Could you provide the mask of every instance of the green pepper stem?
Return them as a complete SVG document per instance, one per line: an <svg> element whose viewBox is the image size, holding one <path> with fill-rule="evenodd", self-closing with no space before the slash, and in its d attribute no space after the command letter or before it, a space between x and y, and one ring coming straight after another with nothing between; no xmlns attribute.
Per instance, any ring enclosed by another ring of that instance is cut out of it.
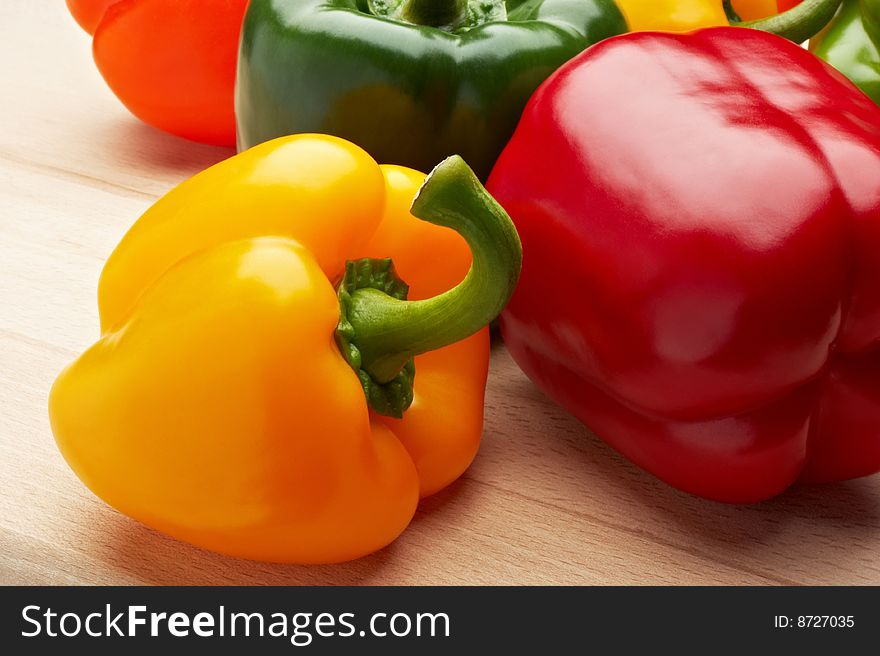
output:
<svg viewBox="0 0 880 656"><path fill-rule="evenodd" d="M491 21L504 21L507 17L507 10L505 0L367 0L367 7L373 15L414 25L433 27L451 32L463 28L472 28Z"/></svg>
<svg viewBox="0 0 880 656"><path fill-rule="evenodd" d="M463 23L466 15L468 0L402 0L398 10L400 18L412 24L436 27L454 27Z"/></svg>
<svg viewBox="0 0 880 656"><path fill-rule="evenodd" d="M467 164L457 155L443 161L429 174L412 204L411 213L424 221L454 229L464 238L472 252L472 264L464 280L451 290L426 300L410 301L400 300L374 288L359 288L351 294L348 317L352 330L352 342L360 352L362 369L378 383L391 381L412 357L462 340L489 324L503 309L513 292L520 273L522 253L519 237L508 215L483 187Z"/></svg>
<svg viewBox="0 0 880 656"><path fill-rule="evenodd" d="M463 24L466 19L469 0L368 0L369 11L375 15L416 25L453 29Z"/></svg>
<svg viewBox="0 0 880 656"><path fill-rule="evenodd" d="M802 3L780 14L763 19L745 22L733 23L737 26L755 29L772 33L797 43L803 43L818 33L831 21L841 4L843 0L804 0Z"/></svg>

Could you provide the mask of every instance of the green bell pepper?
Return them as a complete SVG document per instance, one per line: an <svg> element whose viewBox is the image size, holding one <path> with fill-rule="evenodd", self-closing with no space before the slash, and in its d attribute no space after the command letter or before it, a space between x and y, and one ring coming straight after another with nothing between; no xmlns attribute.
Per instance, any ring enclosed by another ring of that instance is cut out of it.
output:
<svg viewBox="0 0 880 656"><path fill-rule="evenodd" d="M831 25L811 42L810 49L845 75L864 91L874 102L880 104L880 0L844 0L841 10Z"/></svg>
<svg viewBox="0 0 880 656"><path fill-rule="evenodd" d="M240 150L287 133L325 132L356 142L379 161L428 170L449 154L460 154L484 180L513 131L530 94L557 68L589 45L627 30L626 21L612 0L314 0L251 0L242 29L236 91L237 138Z"/></svg>

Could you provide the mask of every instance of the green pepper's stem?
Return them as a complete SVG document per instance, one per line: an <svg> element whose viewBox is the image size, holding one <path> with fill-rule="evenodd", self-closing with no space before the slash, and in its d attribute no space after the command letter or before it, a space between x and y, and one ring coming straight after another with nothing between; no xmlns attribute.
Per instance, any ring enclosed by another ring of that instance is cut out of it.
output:
<svg viewBox="0 0 880 656"><path fill-rule="evenodd" d="M471 28L492 21L502 21L506 19L507 13L505 0L367 0L367 8L374 15L415 25L434 27L448 31L453 31L463 28Z"/></svg>
<svg viewBox="0 0 880 656"><path fill-rule="evenodd" d="M416 25L453 29L463 24L466 19L469 0L368 0L367 4L370 11L375 15Z"/></svg>
<svg viewBox="0 0 880 656"><path fill-rule="evenodd" d="M436 27L455 27L465 22L468 0L402 0L398 10L400 19L413 24Z"/></svg>
<svg viewBox="0 0 880 656"><path fill-rule="evenodd" d="M428 176L412 204L411 214L430 223L451 228L463 236L472 252L472 265L464 280L451 290L427 300L410 301L400 300L374 288L363 288L352 291L346 310L351 329L351 342L360 352L360 367L377 383L392 381L412 357L462 340L489 324L501 311L512 294L520 273L522 253L519 237L509 216L488 193L465 162L457 155L443 161Z"/></svg>
<svg viewBox="0 0 880 656"><path fill-rule="evenodd" d="M780 14L759 20L745 22L733 23L738 26L751 28L772 33L797 43L801 43L816 35L831 21L843 0L805 0L800 4Z"/></svg>

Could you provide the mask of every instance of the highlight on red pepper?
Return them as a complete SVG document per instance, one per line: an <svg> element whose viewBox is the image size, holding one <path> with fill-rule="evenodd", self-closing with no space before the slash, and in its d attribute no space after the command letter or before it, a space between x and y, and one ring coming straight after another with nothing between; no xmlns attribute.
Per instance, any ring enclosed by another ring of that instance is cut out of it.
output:
<svg viewBox="0 0 880 656"><path fill-rule="evenodd" d="M295 1L251 0L242 30L236 93L237 140L241 149L287 134L317 131L343 137L365 148L379 161L426 169L450 154L459 153L483 180L511 135L530 95L556 68L589 45L628 29L614 0L301 0Z"/></svg>
<svg viewBox="0 0 880 656"><path fill-rule="evenodd" d="M89 489L121 512L179 539L230 555L278 562L327 563L360 557L391 543L409 524L420 496L431 495L457 479L474 459L481 437L489 352L487 324L499 313L518 281L521 245L510 220L460 157L445 159L429 176L397 166L380 166L359 147L331 136L301 135L268 142L207 169L164 196L137 221L109 258L98 284L102 337L57 378L49 400L51 424L63 456Z"/></svg>
<svg viewBox="0 0 880 656"><path fill-rule="evenodd" d="M880 471L880 177L880 109L831 68L799 46L761 31L720 27L689 34L637 33L606 40L570 61L536 91L486 186L511 215L523 240L524 262L520 285L500 321L505 343L520 366L543 390L634 463L683 491L725 502L755 502L778 494L796 482L840 481Z"/></svg>
<svg viewBox="0 0 880 656"><path fill-rule="evenodd" d="M68 9L80 25L93 36L93 55L98 68L110 88L133 115L156 128L184 138L213 145L235 146L235 125L233 99L238 42L241 25L248 0L67 0Z"/></svg>

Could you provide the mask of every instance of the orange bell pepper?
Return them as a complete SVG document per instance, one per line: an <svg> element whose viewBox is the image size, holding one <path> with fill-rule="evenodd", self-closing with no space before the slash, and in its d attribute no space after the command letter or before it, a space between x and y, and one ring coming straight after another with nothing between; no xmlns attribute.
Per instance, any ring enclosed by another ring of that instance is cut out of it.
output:
<svg viewBox="0 0 880 656"><path fill-rule="evenodd" d="M235 146L235 127L233 98L239 34L248 0L67 0L68 9L80 25L93 36L93 54L97 67L112 90L132 114L158 129L189 139L214 145Z"/></svg>
<svg viewBox="0 0 880 656"><path fill-rule="evenodd" d="M743 20L748 21L764 18L777 14L779 11L777 0L732 0L732 6L737 15Z"/></svg>
<svg viewBox="0 0 880 656"><path fill-rule="evenodd" d="M337 562L363 556L392 542L411 521L419 497L435 493L459 477L473 460L480 442L489 351L488 325L516 286L521 257L520 242L508 217L490 197L460 158L448 158L429 176L399 166L379 166L359 147L331 136L299 135L270 141L213 166L171 191L138 219L108 260L98 286L102 337L58 377L50 396L50 418L58 445L72 468L98 496L129 516L180 539L227 554L261 560L302 563Z"/></svg>
<svg viewBox="0 0 880 656"><path fill-rule="evenodd" d="M101 19L109 7L122 0L66 0L68 8L71 14L80 26L91 35L93 36Z"/></svg>

